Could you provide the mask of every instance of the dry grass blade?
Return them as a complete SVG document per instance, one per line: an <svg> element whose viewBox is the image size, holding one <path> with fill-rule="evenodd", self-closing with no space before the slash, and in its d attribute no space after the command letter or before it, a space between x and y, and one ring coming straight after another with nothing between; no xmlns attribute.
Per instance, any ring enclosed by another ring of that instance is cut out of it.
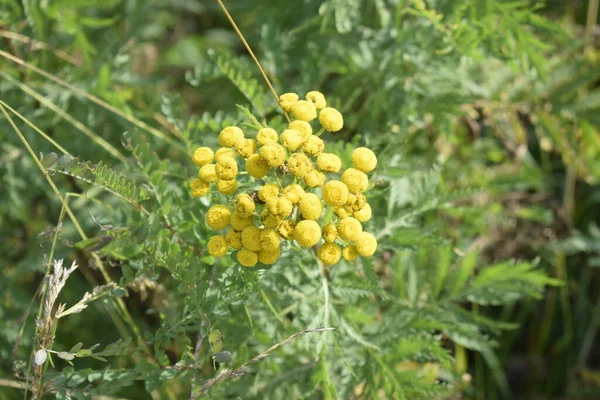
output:
<svg viewBox="0 0 600 400"><path fill-rule="evenodd" d="M36 40L24 35L6 30L0 30L0 36L11 40L16 41L30 45L31 49L34 50L42 49L51 51L53 53L58 57L66 61L75 66L80 67L82 66L83 62L79 59L70 55L66 52L62 50L54 48L43 42Z"/></svg>

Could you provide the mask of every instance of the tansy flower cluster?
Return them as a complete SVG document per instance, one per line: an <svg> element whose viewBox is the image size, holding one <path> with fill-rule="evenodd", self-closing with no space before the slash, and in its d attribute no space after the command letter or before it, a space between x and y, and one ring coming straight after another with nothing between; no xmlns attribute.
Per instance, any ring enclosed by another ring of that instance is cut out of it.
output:
<svg viewBox="0 0 600 400"><path fill-rule="evenodd" d="M230 126L221 131L218 138L221 148L215 151L207 147L195 149L192 159L199 168L198 177L190 183L192 197L205 196L214 187L228 198L228 202L211 206L205 216L207 225L219 234L211 237L208 243L208 253L215 257L223 257L231 250L236 251L236 259L242 266L251 267L259 263L270 265L275 263L281 255L282 242L294 243L303 248L316 248L318 258L326 265L336 264L342 258L353 262L358 256L369 257L375 253L378 244L374 235L363 230L362 224L371 218L372 211L364 194L370 185L367 173L373 172L378 162L374 152L362 146L352 152L352 167L342 170L342 161L337 155L325 152L325 142L319 137L324 131L337 132L343 128L343 117L337 109L328 107L324 95L317 91L310 91L302 101L296 93L284 93L280 98L280 106L294 119L282 132L264 126L250 137L238 127ZM313 133L313 123L317 120L321 127Z"/></svg>

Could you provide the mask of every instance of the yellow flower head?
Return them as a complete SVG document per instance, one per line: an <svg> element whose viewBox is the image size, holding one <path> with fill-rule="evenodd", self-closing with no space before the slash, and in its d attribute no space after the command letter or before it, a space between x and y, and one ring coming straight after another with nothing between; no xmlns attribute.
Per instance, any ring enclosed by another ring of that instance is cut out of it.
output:
<svg viewBox="0 0 600 400"><path fill-rule="evenodd" d="M359 210L354 212L352 216L361 222L366 222L370 220L372 215L372 211L370 206L368 203L364 203L366 204Z"/></svg>
<svg viewBox="0 0 600 400"><path fill-rule="evenodd" d="M225 157L220 160L216 166L216 173L219 179L224 180L231 180L235 179L238 173L238 167L237 163L234 158Z"/></svg>
<svg viewBox="0 0 600 400"><path fill-rule="evenodd" d="M368 186L368 179L367 175L363 172L354 168L350 168L345 170L341 178L342 182L344 182L348 188L350 192L356 194L364 192Z"/></svg>
<svg viewBox="0 0 600 400"><path fill-rule="evenodd" d="M244 134L242 130L238 127L234 126L230 126L223 129L220 133L218 139L219 144L223 147L230 148L235 146L238 140L244 139Z"/></svg>
<svg viewBox="0 0 600 400"><path fill-rule="evenodd" d="M317 117L317 114L315 106L312 102L304 100L299 100L291 106L290 112L295 119L304 121L309 122L313 120Z"/></svg>
<svg viewBox="0 0 600 400"><path fill-rule="evenodd" d="M233 229L239 232L243 231L246 228L253 225L254 221L254 216L252 215L247 217L243 217L238 214L234 212L231 217L231 221L230 222Z"/></svg>
<svg viewBox="0 0 600 400"><path fill-rule="evenodd" d="M355 261L358 255L356 247L353 245L349 245L343 248L342 254L345 260L350 261Z"/></svg>
<svg viewBox="0 0 600 400"><path fill-rule="evenodd" d="M303 143L307 141L308 139L312 134L312 127L309 122L298 120L294 120L296 121L292 121L288 126L288 129L295 130L299 132L302 138Z"/></svg>
<svg viewBox="0 0 600 400"><path fill-rule="evenodd" d="M285 111L289 113L291 111L291 107L299 100L299 96L295 93L284 93L286 94L282 94L279 98L279 101L281 105L284 110Z"/></svg>
<svg viewBox="0 0 600 400"><path fill-rule="evenodd" d="M216 166L213 164L206 164L199 169L199 178L208 183L216 182L218 178L216 174Z"/></svg>
<svg viewBox="0 0 600 400"><path fill-rule="evenodd" d="M241 233L233 229L230 229L227 233L225 237L226 240L228 245L232 248L236 250L242 248Z"/></svg>
<svg viewBox="0 0 600 400"><path fill-rule="evenodd" d="M346 210L344 207L337 207L335 208L334 209L334 213L338 218L343 219L349 217L350 215Z"/></svg>
<svg viewBox="0 0 600 400"><path fill-rule="evenodd" d="M294 129L285 129L280 136L280 140L283 146L287 149L291 151L295 151L299 149L302 145L304 143L304 139L300 132Z"/></svg>
<svg viewBox="0 0 600 400"><path fill-rule="evenodd" d="M317 220L321 216L323 208L321 202L319 198L316 194L312 193L305 193L300 197L299 204L299 209L304 219L313 220Z"/></svg>
<svg viewBox="0 0 600 400"><path fill-rule="evenodd" d="M214 153L210 148L206 147L198 147L194 152L192 157L192 161L198 166L203 166L212 162L214 158Z"/></svg>
<svg viewBox="0 0 600 400"><path fill-rule="evenodd" d="M333 207L339 207L344 205L347 201L349 192L347 186L343 182L335 180L331 180L324 184L322 191L324 201L329 205Z"/></svg>
<svg viewBox="0 0 600 400"><path fill-rule="evenodd" d="M279 196L279 186L276 185L271 183L267 183L259 189L258 194L259 199L265 202L270 198Z"/></svg>
<svg viewBox="0 0 600 400"><path fill-rule="evenodd" d="M287 240L292 240L294 236L295 224L292 220L283 220L277 227L277 231L281 237Z"/></svg>
<svg viewBox="0 0 600 400"><path fill-rule="evenodd" d="M342 162L340 158L336 155L331 153L321 153L317 159L317 167L322 171L329 172L333 172L338 173L342 166Z"/></svg>
<svg viewBox="0 0 600 400"><path fill-rule="evenodd" d="M198 177L197 179L192 180L190 183L190 189L192 197L201 197L205 195L210 189L209 184Z"/></svg>
<svg viewBox="0 0 600 400"><path fill-rule="evenodd" d="M321 124L324 129L330 132L336 132L342 129L344 121L342 116L340 112L334 108L328 107L321 110L319 116L319 120Z"/></svg>
<svg viewBox="0 0 600 400"><path fill-rule="evenodd" d="M226 158L236 159L235 158L235 153L232 149L223 147L221 147L216 151L215 155L215 159L217 163L219 163Z"/></svg>
<svg viewBox="0 0 600 400"><path fill-rule="evenodd" d="M260 239L260 235L261 231L258 227L251 225L243 230L241 234L242 245L245 249L257 252L262 249L262 245Z"/></svg>
<svg viewBox="0 0 600 400"><path fill-rule="evenodd" d="M215 206L210 207L206 214L206 222L209 227L214 230L222 230L230 224L231 218L231 211L224 205L213 205Z"/></svg>
<svg viewBox="0 0 600 400"><path fill-rule="evenodd" d="M306 155L302 153L296 153L291 155L288 159L287 164L288 170L294 175L300 178L302 178L307 174L313 169L312 163Z"/></svg>
<svg viewBox="0 0 600 400"><path fill-rule="evenodd" d="M264 229L260 234L260 241L262 249L270 252L278 250L280 247L280 242L281 240L279 234L273 229Z"/></svg>
<svg viewBox="0 0 600 400"><path fill-rule="evenodd" d="M257 139L258 143L264 146L265 145L272 144L276 144L278 140L278 135L276 131L274 129L270 128L263 128L258 131L256 139Z"/></svg>
<svg viewBox="0 0 600 400"><path fill-rule="evenodd" d="M321 236L321 229L319 225L316 221L310 220L301 220L296 226L294 230L294 238L300 246L305 248L309 248L317 244Z"/></svg>
<svg viewBox="0 0 600 400"><path fill-rule="evenodd" d="M287 198L282 196L283 197L272 197L267 200L266 205L269 212L274 215L284 218L290 215L293 208L293 204Z"/></svg>
<svg viewBox="0 0 600 400"><path fill-rule="evenodd" d="M323 237L326 243L333 243L337 238L337 229L335 225L331 223L326 225L323 228Z"/></svg>
<svg viewBox="0 0 600 400"><path fill-rule="evenodd" d="M240 264L241 265L245 267L252 267L256 265L258 261L258 256L256 252L250 251L245 249L241 249L237 254L237 259Z"/></svg>
<svg viewBox="0 0 600 400"><path fill-rule="evenodd" d="M355 168L361 171L366 172L370 172L375 169L377 164L377 160L376 156L373 151L367 148L363 147L359 147L352 152L352 163Z"/></svg>
<svg viewBox="0 0 600 400"><path fill-rule="evenodd" d="M245 166L247 173L253 177L258 179L262 178L268 174L270 168L267 162L258 154L252 154L247 160Z"/></svg>
<svg viewBox="0 0 600 400"><path fill-rule="evenodd" d="M286 156L285 149L280 145L276 143L271 144L267 144L260 148L259 153L262 158L266 161L269 167L275 168L280 166L284 164Z"/></svg>
<svg viewBox="0 0 600 400"><path fill-rule="evenodd" d="M311 91L306 94L306 99L314 104L315 108L320 110L326 107L326 101L325 97L321 92L317 91Z"/></svg>
<svg viewBox="0 0 600 400"><path fill-rule="evenodd" d="M302 148L305 153L309 155L314 157L318 156L323 152L324 148L324 142L320 137L312 135L308 139Z"/></svg>
<svg viewBox="0 0 600 400"><path fill-rule="evenodd" d="M311 169L306 175L304 175L303 179L306 185L312 188L315 188L323 185L325 182L326 177L323 173L315 169Z"/></svg>
<svg viewBox="0 0 600 400"><path fill-rule="evenodd" d="M283 191L283 195L293 204L297 204L301 196L305 193L303 188L300 185L296 184L289 184Z"/></svg>
<svg viewBox="0 0 600 400"><path fill-rule="evenodd" d="M366 199L366 197L362 194L356 194L356 195L351 193L348 197L345 208L350 213L352 213L361 209L367 204Z"/></svg>
<svg viewBox="0 0 600 400"><path fill-rule="evenodd" d="M332 265L337 263L340 259L342 252L340 246L334 243L326 243L319 247L318 254L318 258L326 265Z"/></svg>
<svg viewBox="0 0 600 400"><path fill-rule="evenodd" d="M359 221L352 217L348 217L343 219L338 223L337 227L338 233L342 239L346 241L353 242L357 240L362 232L362 226Z"/></svg>
<svg viewBox="0 0 600 400"><path fill-rule="evenodd" d="M257 144L255 139L241 139L236 142L235 147L238 153L242 158L246 159L256 152Z"/></svg>
<svg viewBox="0 0 600 400"><path fill-rule="evenodd" d="M230 180L218 180L217 183L217 187L220 193L224 194L225 195L230 195L234 193L237 189L237 181L234 179Z"/></svg>
<svg viewBox="0 0 600 400"><path fill-rule="evenodd" d="M281 251L278 247L276 250L272 251L268 251L264 249L259 252L258 255L258 261L263 264L267 265L271 265L275 263L279 258L281 254Z"/></svg>
<svg viewBox="0 0 600 400"><path fill-rule="evenodd" d="M226 240L222 235L218 235L210 238L207 245L209 254L214 257L219 258L217 257L222 257L226 254L228 247Z"/></svg>
<svg viewBox="0 0 600 400"><path fill-rule="evenodd" d="M369 257L373 255L377 249L377 240L372 234L367 232L361 233L356 241L356 249L358 254L364 257Z"/></svg>
<svg viewBox="0 0 600 400"><path fill-rule="evenodd" d="M236 206L235 211L240 217L245 218L249 217L255 213L256 207L254 202L248 194L243 193L236 196L235 203Z"/></svg>
<svg viewBox="0 0 600 400"><path fill-rule="evenodd" d="M277 227L280 223L281 222L281 218L280 216L271 214L268 210L264 210L261 214L261 221L265 228L273 228Z"/></svg>

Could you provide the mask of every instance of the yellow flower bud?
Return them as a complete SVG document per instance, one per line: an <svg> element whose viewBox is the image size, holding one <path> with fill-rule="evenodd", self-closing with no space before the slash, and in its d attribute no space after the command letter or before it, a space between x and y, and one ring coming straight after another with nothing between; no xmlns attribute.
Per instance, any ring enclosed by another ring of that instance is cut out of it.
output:
<svg viewBox="0 0 600 400"><path fill-rule="evenodd" d="M238 169L237 162L232 158L226 157L222 158L216 166L216 173L219 179L224 180L231 180L235 179L238 173Z"/></svg>
<svg viewBox="0 0 600 400"><path fill-rule="evenodd" d="M246 159L256 152L257 144L255 139L241 139L236 142L235 147L238 153L242 158Z"/></svg>
<svg viewBox="0 0 600 400"><path fill-rule="evenodd" d="M268 210L264 210L261 214L261 221L265 228L273 228L277 227L280 223L281 222L281 218L280 216L271 214Z"/></svg>
<svg viewBox="0 0 600 400"><path fill-rule="evenodd" d="M249 217L254 214L256 208L253 199L247 194L243 193L236 196L235 203L236 206L235 211L240 217L245 218Z"/></svg>
<svg viewBox="0 0 600 400"><path fill-rule="evenodd" d="M238 214L234 212L231 217L231 221L230 222L233 229L239 232L243 231L246 228L253 225L254 221L254 216L252 215L248 217L243 217Z"/></svg>
<svg viewBox="0 0 600 400"><path fill-rule="evenodd" d="M316 109L322 109L326 107L326 100L324 96L321 92L317 91L311 91L306 94L306 99L314 104Z"/></svg>
<svg viewBox="0 0 600 400"><path fill-rule="evenodd" d="M270 168L266 161L258 154L252 154L247 160L245 166L246 170L248 174L255 178L259 179L264 177L269 172Z"/></svg>
<svg viewBox="0 0 600 400"><path fill-rule="evenodd" d="M218 139L219 144L223 147L231 148L235 146L238 140L244 139L244 134L242 130L238 127L234 126L230 126L223 129L220 133Z"/></svg>
<svg viewBox="0 0 600 400"><path fill-rule="evenodd" d="M230 224L231 218L231 211L224 205L213 205L215 206L210 207L206 214L206 222L209 227L214 230L222 230Z"/></svg>
<svg viewBox="0 0 600 400"><path fill-rule="evenodd" d="M367 204L365 195L358 193L360 194L349 194L348 199L346 203L346 208L348 212L352 213L356 211L360 210Z"/></svg>
<svg viewBox="0 0 600 400"><path fill-rule="evenodd" d="M291 106L290 112L295 119L304 121L309 122L313 120L317 117L316 109L314 104L308 101L304 100L299 100Z"/></svg>
<svg viewBox="0 0 600 400"><path fill-rule="evenodd" d="M321 153L318 157L317 162L317 166L321 171L332 172L338 173L342 166L342 162L340 158L336 155L331 153Z"/></svg>
<svg viewBox="0 0 600 400"><path fill-rule="evenodd" d="M261 231L258 227L251 225L243 230L241 234L242 243L244 248L252 251L257 252L262 249L262 245L260 239L260 235Z"/></svg>
<svg viewBox="0 0 600 400"><path fill-rule="evenodd" d="M324 142L320 137L312 135L308 139L302 148L305 153L311 156L319 156L323 152L324 148Z"/></svg>
<svg viewBox="0 0 600 400"><path fill-rule="evenodd" d="M285 93L280 96L279 99L281 105L284 110L289 113L291 111L291 107L299 100L299 96L295 93Z"/></svg>
<svg viewBox="0 0 600 400"><path fill-rule="evenodd" d="M280 140L283 146L287 149L291 151L295 151L299 149L303 145L304 141L303 137L300 132L294 129L285 129L280 136Z"/></svg>
<svg viewBox="0 0 600 400"><path fill-rule="evenodd" d="M357 257L358 255L356 247L353 245L349 245L343 248L342 254L345 260L350 261L354 261Z"/></svg>
<svg viewBox="0 0 600 400"><path fill-rule="evenodd" d="M344 182L348 188L350 192L356 194L364 192L368 186L368 179L367 175L363 172L354 168L350 168L345 170L341 178L342 182Z"/></svg>
<svg viewBox="0 0 600 400"><path fill-rule="evenodd" d="M288 170L294 175L298 177L303 178L307 174L313 169L312 163L306 155L302 153L296 153L291 155L288 159L287 164Z"/></svg>
<svg viewBox="0 0 600 400"><path fill-rule="evenodd" d="M323 173L315 169L311 169L306 175L304 175L303 179L306 185L312 188L315 188L323 185L325 182L326 177Z"/></svg>
<svg viewBox="0 0 600 400"><path fill-rule="evenodd" d="M265 145L272 144L276 144L278 140L278 135L276 131L274 129L270 128L263 128L258 131L257 135L257 139L258 143L264 146Z"/></svg>
<svg viewBox="0 0 600 400"><path fill-rule="evenodd" d="M373 151L367 148L363 147L359 147L352 152L352 163L355 168L360 170L364 172L370 172L375 169L377 164L377 160L376 156Z"/></svg>
<svg viewBox="0 0 600 400"><path fill-rule="evenodd" d="M329 205L335 207L339 207L344 205L347 201L349 192L347 186L342 182L336 180L332 180L324 184L322 191L324 201Z"/></svg>
<svg viewBox="0 0 600 400"><path fill-rule="evenodd" d="M316 194L312 193L305 193L300 197L299 204L299 209L304 219L313 220L317 220L321 216L323 208L321 202L319 198Z"/></svg>
<svg viewBox="0 0 600 400"><path fill-rule="evenodd" d="M192 197L201 197L205 195L210 189L210 188L209 184L201 179L197 178L199 179L195 179L190 182L190 189Z"/></svg>
<svg viewBox="0 0 600 400"><path fill-rule="evenodd" d="M300 185L296 184L289 184L283 191L283 195L293 204L297 204L301 196L305 193L303 188Z"/></svg>
<svg viewBox="0 0 600 400"><path fill-rule="evenodd" d="M343 118L340 112L334 108L328 107L321 110L319 115L319 119L321 124L324 129L330 132L337 132L343 128Z"/></svg>
<svg viewBox="0 0 600 400"><path fill-rule="evenodd" d="M267 265L271 265L275 263L279 258L281 254L281 251L278 247L277 249L273 251L261 250L258 254L258 261L263 264Z"/></svg>
<svg viewBox="0 0 600 400"><path fill-rule="evenodd" d="M345 209L344 207L337 207L335 208L334 209L334 213L337 217L341 219L349 217L350 215Z"/></svg>
<svg viewBox="0 0 600 400"><path fill-rule="evenodd" d="M248 250L242 249L237 254L237 259L240 264L241 265L245 267L251 267L255 266L258 261L258 257L257 253Z"/></svg>
<svg viewBox="0 0 600 400"><path fill-rule="evenodd" d="M326 225L323 228L323 237L326 243L333 243L337 238L337 229L335 225L331 223Z"/></svg>
<svg viewBox="0 0 600 400"><path fill-rule="evenodd" d="M216 166L213 164L206 164L199 169L199 177L205 182L209 183L216 182L218 178L216 174Z"/></svg>
<svg viewBox="0 0 600 400"><path fill-rule="evenodd" d="M237 181L234 179L230 180L218 180L217 183L217 187L220 193L224 194L225 195L230 195L234 193L237 189Z"/></svg>
<svg viewBox="0 0 600 400"><path fill-rule="evenodd" d="M270 197L266 202L266 206L269 212L274 215L285 218L291 214L293 208L293 204L285 197Z"/></svg>
<svg viewBox="0 0 600 400"><path fill-rule="evenodd" d="M193 152L192 160L196 165L200 167L210 163L213 161L214 155L213 151L207 147L199 147Z"/></svg>
<svg viewBox="0 0 600 400"><path fill-rule="evenodd" d="M369 257L373 255L377 249L377 240L372 234L367 232L361 233L356 241L356 249L358 254L364 257Z"/></svg>
<svg viewBox="0 0 600 400"><path fill-rule="evenodd" d="M362 226L359 221L352 217L348 217L343 219L338 223L337 227L338 233L341 238L346 241L352 242L356 241L362 232Z"/></svg>
<svg viewBox="0 0 600 400"><path fill-rule="evenodd" d="M276 185L271 183L267 183L259 189L258 194L259 199L265 202L270 198L279 196L279 186Z"/></svg>
<svg viewBox="0 0 600 400"><path fill-rule="evenodd" d="M235 153L232 149L228 148L221 147L216 151L215 155L215 159L217 163L219 163L226 158L230 158L235 159Z"/></svg>
<svg viewBox="0 0 600 400"><path fill-rule="evenodd" d="M318 223L312 220L301 220L296 226L294 230L294 238L300 246L305 248L309 248L317 244L321 236L321 229Z"/></svg>
<svg viewBox="0 0 600 400"><path fill-rule="evenodd" d="M289 220L283 220L277 227L277 231L281 237L282 237L287 240L292 240L294 236L295 224L293 221Z"/></svg>
<svg viewBox="0 0 600 400"><path fill-rule="evenodd" d="M340 246L334 243L326 243L319 247L317 254L320 260L326 265L332 265L337 263L340 259L342 252Z"/></svg>
<svg viewBox="0 0 600 400"><path fill-rule="evenodd" d="M368 203L364 203L366 204L359 210L354 212L352 216L361 222L366 222L370 220L372 215L372 211L370 206Z"/></svg>
<svg viewBox="0 0 600 400"><path fill-rule="evenodd" d="M270 252L278 250L280 247L280 242L281 240L278 233L273 229L265 229L260 232L260 242L263 250L270 251Z"/></svg>
<svg viewBox="0 0 600 400"><path fill-rule="evenodd" d="M226 240L228 245L232 248L236 250L242 248L241 233L233 229L230 229L227 233L225 237Z"/></svg>
<svg viewBox="0 0 600 400"><path fill-rule="evenodd" d="M298 131L302 137L302 141L303 143L307 141L308 139L312 134L312 127L309 122L298 120L296 120L291 122L288 126L289 129Z"/></svg>
<svg viewBox="0 0 600 400"><path fill-rule="evenodd" d="M286 156L285 149L280 145L275 143L273 144L268 144L260 148L259 153L261 157L265 160L269 167L275 168L280 166L284 164Z"/></svg>
<svg viewBox="0 0 600 400"><path fill-rule="evenodd" d="M221 257L225 255L227 251L228 246L225 238L221 235L217 235L210 238L207 246L208 248L208 252L211 256L216 257Z"/></svg>

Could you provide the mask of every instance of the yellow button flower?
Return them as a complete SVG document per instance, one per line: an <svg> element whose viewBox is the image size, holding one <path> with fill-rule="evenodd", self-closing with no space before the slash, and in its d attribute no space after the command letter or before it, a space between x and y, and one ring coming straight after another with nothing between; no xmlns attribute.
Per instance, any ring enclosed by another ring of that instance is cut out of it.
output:
<svg viewBox="0 0 600 400"><path fill-rule="evenodd" d="M341 219L349 217L350 215L345 209L344 207L337 207L335 208L334 209L334 213L337 217Z"/></svg>
<svg viewBox="0 0 600 400"><path fill-rule="evenodd" d="M236 196L235 202L235 210L236 214L243 218L247 218L254 214L256 207L254 202L248 194L243 193Z"/></svg>
<svg viewBox="0 0 600 400"><path fill-rule="evenodd" d="M290 112L295 119L304 121L309 122L313 120L317 117L317 112L315 106L312 102L304 100L299 100L291 106Z"/></svg>
<svg viewBox="0 0 600 400"><path fill-rule="evenodd" d="M238 153L242 158L246 159L256 152L257 144L255 139L241 139L236 142L235 147Z"/></svg>
<svg viewBox="0 0 600 400"><path fill-rule="evenodd" d="M323 173L315 169L311 169L306 175L304 175L303 179L306 185L312 188L314 188L322 186L325 182L326 177Z"/></svg>
<svg viewBox="0 0 600 400"><path fill-rule="evenodd" d="M248 250L242 249L237 254L237 259L240 264L241 265L245 267L252 267L256 265L258 261L258 257L257 253Z"/></svg>
<svg viewBox="0 0 600 400"><path fill-rule="evenodd" d="M346 241L353 242L357 240L362 232L362 226L359 221L352 217L348 217L343 219L338 223L337 227L338 233L341 238Z"/></svg>
<svg viewBox="0 0 600 400"><path fill-rule="evenodd" d="M253 177L258 179L262 178L268 174L270 168L267 162L258 154L252 154L247 160L245 166L247 173Z"/></svg>
<svg viewBox="0 0 600 400"><path fill-rule="evenodd" d="M280 257L281 253L281 251L278 247L278 249L271 251L261 250L258 254L258 261L263 264L267 265L271 265L275 263Z"/></svg>
<svg viewBox="0 0 600 400"><path fill-rule="evenodd" d="M280 216L271 214L268 210L264 210L261 214L261 221L265 228L273 228L277 227L280 223L281 222L281 218Z"/></svg>
<svg viewBox="0 0 600 400"><path fill-rule="evenodd" d="M231 217L231 221L230 222L233 229L239 232L243 231L246 228L253 225L254 221L254 216L252 215L248 217L243 217L238 214L234 212Z"/></svg>
<svg viewBox="0 0 600 400"><path fill-rule="evenodd" d="M192 197L201 197L205 195L210 189L210 188L209 184L201 179L197 178L199 179L195 179L190 182L190 189Z"/></svg>
<svg viewBox="0 0 600 400"><path fill-rule="evenodd" d="M370 220L372 215L372 211L370 206L368 203L364 203L366 204L359 210L354 212L352 216L361 222L366 222Z"/></svg>
<svg viewBox="0 0 600 400"><path fill-rule="evenodd" d="M306 155L302 153L296 153L291 155L288 159L287 164L288 170L294 175L300 178L302 178L307 174L313 169L312 163Z"/></svg>
<svg viewBox="0 0 600 400"><path fill-rule="evenodd" d="M242 130L238 127L234 126L230 126L223 129L220 133L218 139L219 144L223 147L230 148L235 146L238 140L244 139L244 134Z"/></svg>
<svg viewBox="0 0 600 400"><path fill-rule="evenodd" d="M299 149L304 143L304 139L300 132L294 129L287 129L282 132L280 136L280 140L283 146L287 149L291 151L295 151Z"/></svg>
<svg viewBox="0 0 600 400"><path fill-rule="evenodd" d="M264 146L265 145L272 144L276 144L278 140L278 135L276 131L274 129L270 128L263 128L258 131L256 139L257 139L258 143Z"/></svg>
<svg viewBox="0 0 600 400"><path fill-rule="evenodd" d="M225 238L221 235L217 235L210 238L207 245L209 254L214 257L221 257L225 255L227 251L228 246Z"/></svg>
<svg viewBox="0 0 600 400"><path fill-rule="evenodd" d="M282 237L287 240L292 240L294 236L295 224L295 222L290 220L283 220L277 227L277 231L281 237Z"/></svg>
<svg viewBox="0 0 600 400"><path fill-rule="evenodd" d="M219 179L224 180L231 180L235 179L238 172L238 168L237 163L234 158L225 157L219 161L219 162L216 166L216 173Z"/></svg>
<svg viewBox="0 0 600 400"><path fill-rule="evenodd" d="M321 171L332 172L338 173L342 166L342 162L340 158L336 155L331 153L321 153L317 159L317 166Z"/></svg>
<svg viewBox="0 0 600 400"><path fill-rule="evenodd" d="M305 193L303 188L300 185L296 184L289 184L283 191L283 196L284 196L293 204L297 204L301 196Z"/></svg>
<svg viewBox="0 0 600 400"><path fill-rule="evenodd" d="M305 153L309 155L314 157L318 156L323 152L324 148L324 142L320 137L312 135L308 139L302 148Z"/></svg>
<svg viewBox="0 0 600 400"><path fill-rule="evenodd" d="M348 188L350 192L356 194L364 192L368 186L368 179L367 175L363 172L354 168L350 168L345 170L341 178L342 182L344 182Z"/></svg>
<svg viewBox="0 0 600 400"><path fill-rule="evenodd" d="M350 261L355 261L358 255L356 247L354 245L350 245L343 248L342 254L345 260Z"/></svg>
<svg viewBox="0 0 600 400"><path fill-rule="evenodd" d="M321 110L319 116L319 120L321 124L324 129L330 132L336 132L342 129L344 121L341 113L335 108L328 107Z"/></svg>
<svg viewBox="0 0 600 400"><path fill-rule="evenodd" d="M274 215L284 218L290 215L293 208L293 204L287 198L282 196L283 197L273 197L269 198L266 202L266 206L269 212Z"/></svg>
<svg viewBox="0 0 600 400"><path fill-rule="evenodd" d="M227 244L232 248L236 250L242 248L241 233L233 229L230 229L227 233L225 237Z"/></svg>
<svg viewBox="0 0 600 400"><path fill-rule="evenodd" d="M213 205L215 206L210 207L206 214L206 222L209 227L214 230L222 230L230 224L231 218L231 211L224 205Z"/></svg>
<svg viewBox="0 0 600 400"><path fill-rule="evenodd" d="M312 127L309 122L298 120L296 120L291 122L288 126L289 129L298 131L300 134L302 138L303 143L307 141L308 139L312 134Z"/></svg>
<svg viewBox="0 0 600 400"><path fill-rule="evenodd" d="M298 244L302 247L309 248L317 244L321 236L321 229L318 223L312 220L301 220L296 226L294 230L294 238Z"/></svg>
<svg viewBox="0 0 600 400"><path fill-rule="evenodd" d="M345 206L346 210L350 213L352 213L361 209L365 206L366 202L366 197L362 194L354 194L350 193L348 197L348 199Z"/></svg>
<svg viewBox="0 0 600 400"><path fill-rule="evenodd" d="M285 111L289 113L291 111L291 107L299 100L299 96L295 93L286 93L284 94L283 94L279 97L279 101L282 107Z"/></svg>
<svg viewBox="0 0 600 400"><path fill-rule="evenodd" d="M235 153L232 149L223 147L221 147L216 151L215 155L215 159L217 163L219 163L226 158L230 158L235 159Z"/></svg>
<svg viewBox="0 0 600 400"><path fill-rule="evenodd" d="M265 202L270 198L279 196L279 186L276 185L271 183L267 183L259 189L258 194L259 199Z"/></svg>
<svg viewBox="0 0 600 400"><path fill-rule="evenodd" d="M286 156L285 149L280 145L275 143L273 144L268 144L260 148L259 153L261 157L265 160L270 167L275 168L280 166L284 164Z"/></svg>
<svg viewBox="0 0 600 400"><path fill-rule="evenodd" d="M280 242L281 240L279 234L273 229L264 229L260 234L260 242L263 250L270 251L270 252L278 250L280 247Z"/></svg>
<svg viewBox="0 0 600 400"><path fill-rule="evenodd" d="M369 257L373 255L377 249L377 240L372 234L367 232L361 233L356 241L356 249L358 254L364 257Z"/></svg>
<svg viewBox="0 0 600 400"><path fill-rule="evenodd" d="M339 207L344 205L347 201L349 192L347 187L342 181L332 180L324 184L322 191L324 201L329 205L333 207Z"/></svg>
<svg viewBox="0 0 600 400"><path fill-rule="evenodd" d="M305 193L300 197L299 204L299 209L304 219L313 220L317 220L321 216L323 208L321 202L319 198L316 194L312 193Z"/></svg>
<svg viewBox="0 0 600 400"><path fill-rule="evenodd" d="M323 228L323 237L326 243L333 243L337 238L337 229L335 225L331 223L326 225Z"/></svg>
<svg viewBox="0 0 600 400"><path fill-rule="evenodd" d="M257 227L252 225L244 229L241 234L242 243L244 248L252 251L257 252L262 249L262 245L260 240L260 236L261 230Z"/></svg>
<svg viewBox="0 0 600 400"><path fill-rule="evenodd" d="M217 187L220 193L224 194L225 195L230 195L234 193L237 189L237 181L234 179L230 180L218 180L217 183Z"/></svg>
<svg viewBox="0 0 600 400"><path fill-rule="evenodd" d="M199 167L203 166L212 162L214 158L214 153L210 148L206 147L200 147L195 150L192 157L192 161Z"/></svg>
<svg viewBox="0 0 600 400"><path fill-rule="evenodd" d="M218 178L216 174L216 166L213 164L206 164L199 169L199 177L205 182L209 183L216 182Z"/></svg>
<svg viewBox="0 0 600 400"><path fill-rule="evenodd" d="M317 254L320 260L326 265L332 265L337 263L340 259L342 252L340 246L334 243L326 243L319 247Z"/></svg>
<svg viewBox="0 0 600 400"><path fill-rule="evenodd" d="M377 160L376 156L373 151L367 148L363 147L359 147L352 152L352 163L355 168L360 170L364 172L371 172L376 168L377 164Z"/></svg>
<svg viewBox="0 0 600 400"><path fill-rule="evenodd" d="M314 104L315 108L320 110L326 107L326 101L325 97L321 92L317 91L311 91L306 94L306 99Z"/></svg>

